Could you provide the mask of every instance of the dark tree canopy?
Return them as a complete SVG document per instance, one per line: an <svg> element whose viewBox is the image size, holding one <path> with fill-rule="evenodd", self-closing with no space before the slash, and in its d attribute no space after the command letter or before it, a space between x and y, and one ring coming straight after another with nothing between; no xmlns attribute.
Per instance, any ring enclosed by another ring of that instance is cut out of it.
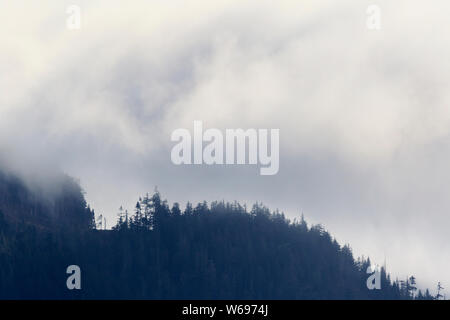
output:
<svg viewBox="0 0 450 320"><path fill-rule="evenodd" d="M118 298L129 299L413 299L432 299L429 293L416 292L416 280L413 276L402 282L391 280L385 269L381 268L381 290L368 290L366 284L369 259L354 259L350 246L342 246L320 225L308 226L304 218L291 223L280 211L273 212L258 203L250 210L238 203L213 202L210 206L205 202L192 206L189 202L183 211L177 202L170 208L167 202L162 200L158 192L140 198L131 214L121 208L116 226L111 230L95 230L93 223L93 211L88 208L78 184L68 177L63 185L63 189L56 198L44 201L31 192L17 179L1 174L0 179L0 298L15 299L25 298L90 299ZM74 264L80 266L82 273L82 290L69 291L66 287L66 267Z"/></svg>

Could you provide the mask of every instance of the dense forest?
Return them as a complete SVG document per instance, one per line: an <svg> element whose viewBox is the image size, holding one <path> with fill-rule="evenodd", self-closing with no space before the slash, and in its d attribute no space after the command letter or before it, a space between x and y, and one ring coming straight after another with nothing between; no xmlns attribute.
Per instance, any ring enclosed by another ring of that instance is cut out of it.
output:
<svg viewBox="0 0 450 320"><path fill-rule="evenodd" d="M94 224L94 212L87 206L81 189L71 177L63 177L60 192L43 200L39 192L30 189L18 178L2 173L0 177L0 299L279 299L433 299L429 292L417 290L414 276L408 277L403 281L391 280L385 269L381 268L381 289L369 290L365 284L369 275L366 271L371 264L369 259L354 258L350 246L342 246L320 225L309 226L303 217L298 221L290 221L279 211L272 212L261 204L255 204L250 210L238 203L213 202L209 206L206 202L193 206L189 202L183 211L176 202L171 208L158 192L140 198L132 213L120 208L117 223L112 230L102 230L103 226ZM66 267L77 264L81 270L82 290L68 290L66 286Z"/></svg>

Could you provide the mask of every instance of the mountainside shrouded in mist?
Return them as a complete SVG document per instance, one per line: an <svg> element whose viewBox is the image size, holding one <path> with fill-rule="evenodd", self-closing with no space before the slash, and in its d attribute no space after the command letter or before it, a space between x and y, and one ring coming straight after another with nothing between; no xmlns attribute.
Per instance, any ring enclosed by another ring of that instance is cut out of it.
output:
<svg viewBox="0 0 450 320"><path fill-rule="evenodd" d="M368 275L366 271L370 264L369 259L354 259L349 245L342 247L319 225L309 227L304 219L291 224L279 211L272 213L261 205L255 205L250 211L237 203L214 202L209 206L203 202L194 207L189 203L183 213L177 203L170 209L166 201L162 201L158 192L151 196L140 198L133 214L121 210L117 225L111 230L92 230L92 212L87 206L80 188L69 176L62 179L61 190L52 197L44 197L38 192L29 190L19 178L3 173L0 180L0 299L41 299L45 298L68 299L76 298L95 299L113 298L132 299L394 299L431 298L428 292L423 296L409 280L392 283L383 267L380 274L381 290L368 290L366 283ZM66 268L70 265L78 265L82 271L82 290L68 290L66 286Z"/></svg>
<svg viewBox="0 0 450 320"><path fill-rule="evenodd" d="M78 183L72 178L63 174L59 174L52 180L53 186L50 188L43 183L36 181L28 181L14 173L0 170L0 212L2 212L6 220L13 224L21 223L24 224L31 224L38 228L51 229L60 228L81 230L92 227L93 213L87 205L82 191Z"/></svg>

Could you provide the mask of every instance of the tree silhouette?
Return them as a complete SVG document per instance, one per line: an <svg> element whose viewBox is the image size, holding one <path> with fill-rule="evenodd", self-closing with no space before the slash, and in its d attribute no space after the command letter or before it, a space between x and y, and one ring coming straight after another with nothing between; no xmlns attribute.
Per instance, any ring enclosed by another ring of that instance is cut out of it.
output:
<svg viewBox="0 0 450 320"><path fill-rule="evenodd" d="M381 267L381 290L369 290L366 285L368 267L371 259L362 257L355 260L349 244L341 246L322 225L308 225L303 215L299 221L290 222L278 209L273 212L258 202L249 210L237 202L201 202L194 207L189 202L183 211L177 202L171 208L158 192L139 198L132 216L123 207L119 208L117 223L112 230L104 230L104 215L99 215L97 230L93 224L93 211L86 204L82 191L70 181L65 184L64 192L55 199L56 206L50 207L40 198L32 195L19 180L0 176L0 229L0 298L17 299L41 299L45 298L64 299L212 299L414 299L416 277L411 277L405 281L391 281L386 269ZM83 290L76 292L65 289L64 269L73 264L80 265L83 271ZM428 290L424 294L420 290L416 299L433 299ZM442 299L439 282L437 299Z"/></svg>

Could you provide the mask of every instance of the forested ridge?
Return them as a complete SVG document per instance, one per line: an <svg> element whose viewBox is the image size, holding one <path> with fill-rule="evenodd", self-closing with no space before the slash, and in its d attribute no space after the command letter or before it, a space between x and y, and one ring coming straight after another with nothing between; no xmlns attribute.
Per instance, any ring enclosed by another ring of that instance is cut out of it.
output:
<svg viewBox="0 0 450 320"><path fill-rule="evenodd" d="M303 217L297 221L290 221L279 211L272 212L260 203L249 209L237 203L214 202L209 205L205 202L192 206L189 202L183 210L176 202L171 208L158 192L140 198L132 213L120 208L117 223L112 230L102 230L94 225L94 213L87 205L79 185L68 177L64 178L65 190L53 199L42 201L19 180L1 173L0 178L0 298L5 299L109 299L328 299L432 299L431 293L417 290L414 277L408 277L403 281L392 281L384 268L381 268L381 290L369 290L366 285L369 259L355 259L349 246L342 246L320 225L309 226ZM70 265L79 265L82 273L82 290L68 290L66 286L66 268Z"/></svg>

